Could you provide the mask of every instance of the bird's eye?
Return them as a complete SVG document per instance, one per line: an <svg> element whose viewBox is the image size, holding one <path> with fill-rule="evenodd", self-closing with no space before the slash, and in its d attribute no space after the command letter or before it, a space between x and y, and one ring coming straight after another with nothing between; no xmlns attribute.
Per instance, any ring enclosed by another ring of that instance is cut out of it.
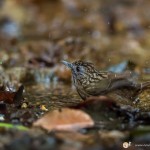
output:
<svg viewBox="0 0 150 150"><path fill-rule="evenodd" d="M78 72L80 72L80 67L78 65L76 68L77 73Z"/></svg>

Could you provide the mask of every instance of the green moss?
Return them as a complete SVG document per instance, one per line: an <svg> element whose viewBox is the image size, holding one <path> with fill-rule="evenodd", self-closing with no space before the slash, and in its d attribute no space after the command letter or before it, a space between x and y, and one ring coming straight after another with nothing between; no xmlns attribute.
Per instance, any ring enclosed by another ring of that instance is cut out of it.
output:
<svg viewBox="0 0 150 150"><path fill-rule="evenodd" d="M0 123L0 128L13 128L24 131L27 131L29 129L27 127L20 125L15 125L7 123Z"/></svg>

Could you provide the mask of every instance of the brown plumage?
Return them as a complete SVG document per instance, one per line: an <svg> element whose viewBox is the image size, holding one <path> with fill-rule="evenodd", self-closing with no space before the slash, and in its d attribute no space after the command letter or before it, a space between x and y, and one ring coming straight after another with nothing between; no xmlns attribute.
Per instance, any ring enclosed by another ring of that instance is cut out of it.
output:
<svg viewBox="0 0 150 150"><path fill-rule="evenodd" d="M150 81L143 83L136 83L132 81L131 75L129 72L116 74L116 73L104 71L100 71L96 69L92 63L88 62L78 61L71 63L64 61L62 61L62 63L71 69L73 78L74 84L81 98L85 100L86 98L90 96L94 96L105 95L112 92L116 92L120 94L124 95L129 99L135 99L138 92L139 92L145 88L149 87L150 85ZM123 93L126 91L132 91L130 95L126 94Z"/></svg>

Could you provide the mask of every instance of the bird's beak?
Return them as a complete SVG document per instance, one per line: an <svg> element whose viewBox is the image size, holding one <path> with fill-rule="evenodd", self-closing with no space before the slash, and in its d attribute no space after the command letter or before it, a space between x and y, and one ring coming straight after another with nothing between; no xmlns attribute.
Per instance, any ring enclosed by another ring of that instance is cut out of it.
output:
<svg viewBox="0 0 150 150"><path fill-rule="evenodd" d="M61 63L62 63L69 68L72 69L73 67L72 63L70 63L66 61L61 61Z"/></svg>

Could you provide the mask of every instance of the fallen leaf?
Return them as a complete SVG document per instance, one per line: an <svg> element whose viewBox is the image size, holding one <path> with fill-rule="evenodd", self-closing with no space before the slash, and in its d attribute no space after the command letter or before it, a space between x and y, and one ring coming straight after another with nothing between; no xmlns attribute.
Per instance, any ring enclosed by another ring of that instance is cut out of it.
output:
<svg viewBox="0 0 150 150"><path fill-rule="evenodd" d="M44 106L46 105L40 105L40 109L43 111L48 111L48 109Z"/></svg>
<svg viewBox="0 0 150 150"><path fill-rule="evenodd" d="M28 106L28 104L27 103L23 103L21 106L21 108L22 108L26 109Z"/></svg>
<svg viewBox="0 0 150 150"><path fill-rule="evenodd" d="M22 96L24 87L22 86L20 86L17 92L5 91L0 91L0 101L4 101L4 102L9 104L16 103L14 104L18 105L22 102L20 101L24 98Z"/></svg>
<svg viewBox="0 0 150 150"><path fill-rule="evenodd" d="M84 101L75 106L71 106L70 108L79 109L87 108L85 109L90 108L90 109L98 107L104 104L108 107L113 107L116 103L116 102L108 97L104 96L93 96L89 97L86 101Z"/></svg>
<svg viewBox="0 0 150 150"><path fill-rule="evenodd" d="M80 110L71 109L67 108L63 108L60 110L54 110L50 112L49 112L35 122L34 121L33 126L38 126L43 128L49 131L56 130L63 130L67 131L74 130L72 131L77 130L83 128L90 127L94 125L94 122L89 115L84 112Z"/></svg>
<svg viewBox="0 0 150 150"><path fill-rule="evenodd" d="M7 103L12 104L13 102L13 101L15 94L14 92L4 91L0 91L0 101L3 101Z"/></svg>

